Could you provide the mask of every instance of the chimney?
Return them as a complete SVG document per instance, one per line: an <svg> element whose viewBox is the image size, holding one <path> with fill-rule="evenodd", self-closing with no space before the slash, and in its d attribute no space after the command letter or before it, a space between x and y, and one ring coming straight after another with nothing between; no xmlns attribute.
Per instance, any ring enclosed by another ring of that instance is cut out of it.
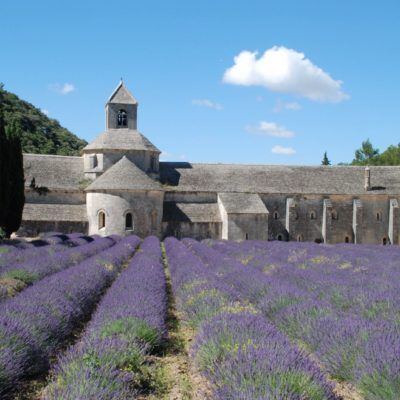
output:
<svg viewBox="0 0 400 400"><path fill-rule="evenodd" d="M368 166L365 168L364 179L364 187L365 191L367 191L371 190L371 174L370 169Z"/></svg>

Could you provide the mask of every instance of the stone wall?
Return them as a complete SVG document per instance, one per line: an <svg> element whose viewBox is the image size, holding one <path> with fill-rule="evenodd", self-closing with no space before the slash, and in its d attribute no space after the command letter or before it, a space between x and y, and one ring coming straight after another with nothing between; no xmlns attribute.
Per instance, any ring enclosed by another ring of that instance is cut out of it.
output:
<svg viewBox="0 0 400 400"><path fill-rule="evenodd" d="M49 232L53 232L70 233L77 232L87 234L88 232L88 222L64 221L23 221L20 228L17 233L20 236L26 236L33 237L37 236L42 233Z"/></svg>
<svg viewBox="0 0 400 400"><path fill-rule="evenodd" d="M120 151L116 150L114 151L108 150L101 153L93 151L94 152L85 151L84 158L85 176L91 179L95 179L108 169L115 164L124 156L125 156L144 172L155 174L154 176L157 176L159 168L159 156L157 152L140 150L128 151ZM96 166L92 168L91 162L93 155L95 158Z"/></svg>
<svg viewBox="0 0 400 400"><path fill-rule="evenodd" d="M193 223L189 222L171 221L163 222L162 227L162 238L169 236L174 236L178 238L189 237L193 238L197 240L201 240L206 238L219 239L221 238L222 222L201 222Z"/></svg>
<svg viewBox="0 0 400 400"><path fill-rule="evenodd" d="M120 191L122 192L106 193L99 192L93 193L87 193L87 211L89 223L89 234L96 234L105 235L115 234L124 235L134 233L142 238L151 235L161 236L161 227L163 204L163 192L155 191ZM128 212L132 214L133 218L133 229L125 229L125 219ZM105 227L99 229L99 212L105 212Z"/></svg>
<svg viewBox="0 0 400 400"><path fill-rule="evenodd" d="M40 195L36 192L29 188L25 188L25 202L28 203L56 204L86 204L86 195L84 191L77 191L57 190L51 189L48 193Z"/></svg>
<svg viewBox="0 0 400 400"><path fill-rule="evenodd" d="M127 114L127 126L123 128L126 128L136 130L137 128L137 104L126 104L108 103L106 107L106 129L115 129L119 128L117 122L117 117L119 110L123 109Z"/></svg>

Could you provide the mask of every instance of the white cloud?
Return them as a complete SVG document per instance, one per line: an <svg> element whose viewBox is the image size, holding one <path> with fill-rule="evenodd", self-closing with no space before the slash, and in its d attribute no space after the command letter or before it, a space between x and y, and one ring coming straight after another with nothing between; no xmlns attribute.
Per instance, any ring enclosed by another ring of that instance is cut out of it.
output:
<svg viewBox="0 0 400 400"><path fill-rule="evenodd" d="M45 109L41 109L41 112L47 116L49 115L49 110Z"/></svg>
<svg viewBox="0 0 400 400"><path fill-rule="evenodd" d="M296 154L296 150L290 147L284 147L279 145L275 145L271 150L271 152L275 154L286 155L292 155Z"/></svg>
<svg viewBox="0 0 400 400"><path fill-rule="evenodd" d="M168 152L163 151L162 153L161 151L160 157L160 161L164 161L171 160L171 158L172 154Z"/></svg>
<svg viewBox="0 0 400 400"><path fill-rule="evenodd" d="M273 122L262 121L256 126L249 126L245 129L250 132L262 135L275 137L286 138L290 138L296 135L294 132L289 130L285 127L277 124Z"/></svg>
<svg viewBox="0 0 400 400"><path fill-rule="evenodd" d="M55 83L49 85L50 90L62 95L65 95L72 92L76 90L74 84L68 83L61 84L59 83Z"/></svg>
<svg viewBox="0 0 400 400"><path fill-rule="evenodd" d="M212 101L208 99L193 99L192 102L193 106L194 105L211 108L219 111L223 109L223 106L220 104Z"/></svg>
<svg viewBox="0 0 400 400"><path fill-rule="evenodd" d="M350 98L347 94L342 91L342 81L332 79L330 75L314 64L302 53L285 47L274 46L257 59L258 52L242 51L234 58L234 65L226 70L223 77L225 83L248 86L263 86L272 91L300 95L315 101L326 102L339 102Z"/></svg>
<svg viewBox="0 0 400 400"><path fill-rule="evenodd" d="M273 112L278 113L285 110L294 111L298 111L302 109L302 106L297 102L284 102L279 99L273 109Z"/></svg>

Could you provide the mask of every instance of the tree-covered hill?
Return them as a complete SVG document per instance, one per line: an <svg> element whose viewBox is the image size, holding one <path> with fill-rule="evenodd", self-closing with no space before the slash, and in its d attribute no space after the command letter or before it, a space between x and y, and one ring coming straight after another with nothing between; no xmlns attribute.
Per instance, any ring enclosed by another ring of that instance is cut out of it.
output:
<svg viewBox="0 0 400 400"><path fill-rule="evenodd" d="M57 120L48 117L36 107L20 98L14 94L3 89L3 85L0 84L0 99L3 103L4 117L6 126L15 122L22 132L21 140L23 152L28 153L50 154L63 155L79 155L80 150L88 143L79 138L61 125Z"/></svg>

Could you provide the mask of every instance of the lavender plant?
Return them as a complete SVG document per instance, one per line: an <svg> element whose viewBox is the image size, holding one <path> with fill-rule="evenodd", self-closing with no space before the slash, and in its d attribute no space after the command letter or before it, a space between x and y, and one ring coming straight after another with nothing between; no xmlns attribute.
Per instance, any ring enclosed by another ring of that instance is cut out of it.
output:
<svg viewBox="0 0 400 400"><path fill-rule="evenodd" d="M251 307L236 290L232 288L233 276L220 274L221 270L208 268L200 259L204 259L201 252L195 254L175 239L169 238L164 242L170 268L172 285L179 307L189 322L195 321L194 326L198 328L198 333L192 353L200 369L214 385L216 399L259 399L263 398L274 399L336 399L331 387L318 367L271 324ZM242 276L238 281L242 288L255 289L264 294L264 287L252 282ZM215 267L221 260L221 253L212 266ZM197 242L185 242L193 248ZM193 313L192 303L198 305ZM215 303L214 298L225 300ZM199 245L206 252L208 247Z"/></svg>
<svg viewBox="0 0 400 400"><path fill-rule="evenodd" d="M12 264L11 262L7 267L0 270L0 299L11 296L7 291L7 287L3 287L1 280L14 279L21 281L26 284L30 284L47 276L60 271L64 269L77 264L87 258L114 245L117 241L109 237L96 239L90 243L82 244L76 247L68 248L62 245L46 246L45 252L35 252L30 258L25 261Z"/></svg>
<svg viewBox="0 0 400 400"><path fill-rule="evenodd" d="M132 254L140 241L138 237L132 236L122 240L116 245L93 256L77 265L50 276L34 284L17 296L2 303L0 318L0 396L5 396L11 389L15 389L19 381L36 373L44 371L49 367L49 360L64 341L72 332L78 323L89 315L105 289L117 275L122 265Z"/></svg>
<svg viewBox="0 0 400 400"><path fill-rule="evenodd" d="M42 397L47 400L58 399L70 400L81 399L135 399L145 384L145 356L161 345L166 329L167 299L165 277L161 260L160 241L154 237L147 237L129 265L107 292L98 307L80 342L68 350L64 356L60 357L57 365L53 372L54 378Z"/></svg>
<svg viewBox="0 0 400 400"><path fill-rule="evenodd" d="M201 245L191 241L185 241L193 250L207 261L207 265L230 282L243 293L250 296L241 282L242 276L250 274L258 281L263 281L268 289L265 295L252 300L257 308L291 338L300 342L316 355L326 370L337 380L351 382L356 385L367 400L395 400L399 392L400 360L399 331L400 313L398 251L397 247L385 248L374 245L318 245L310 243L271 243L252 241L239 243L216 241L207 241L202 245L208 248L203 251Z"/></svg>

